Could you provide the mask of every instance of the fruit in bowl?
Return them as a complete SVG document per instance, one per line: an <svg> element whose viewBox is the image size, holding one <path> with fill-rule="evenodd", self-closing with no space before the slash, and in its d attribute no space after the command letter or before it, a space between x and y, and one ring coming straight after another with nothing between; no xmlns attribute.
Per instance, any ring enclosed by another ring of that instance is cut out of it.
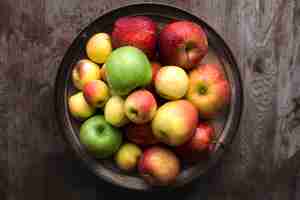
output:
<svg viewBox="0 0 300 200"><path fill-rule="evenodd" d="M199 65L198 67L191 71L189 76L190 80L189 88L187 94L187 99L195 105L199 111L200 117L207 118L212 118L216 116L220 110L226 106L230 101L230 89L229 84L221 70L220 66L216 64L205 64L203 65Z"/></svg>
<svg viewBox="0 0 300 200"><path fill-rule="evenodd" d="M148 183L152 185L163 186L168 185L174 183L174 182L179 174L181 168L179 159L176 156L171 150L162 147L156 146L150 148L146 150L145 151L140 159L138 168L140 174Z"/></svg>
<svg viewBox="0 0 300 200"><path fill-rule="evenodd" d="M157 73L155 79L155 88L158 94L162 97L169 100L174 100L182 98L186 93L188 88L189 80L188 76L185 71L181 68L176 66L165 66L160 69Z"/></svg>
<svg viewBox="0 0 300 200"><path fill-rule="evenodd" d="M135 124L131 123L125 127L124 134L125 134L127 139L132 142L143 147L153 145L158 143L158 141L154 136L152 131L151 124Z"/></svg>
<svg viewBox="0 0 300 200"><path fill-rule="evenodd" d="M125 102L123 98L119 96L112 96L107 102L105 106L104 111L105 120L114 126L119 127L120 127L128 123L129 123L129 121L125 113Z"/></svg>
<svg viewBox="0 0 300 200"><path fill-rule="evenodd" d="M72 116L78 119L82 119L87 118L94 114L95 113L95 109L87 103L82 92L79 92L69 97L68 102L68 107L70 112Z"/></svg>
<svg viewBox="0 0 300 200"><path fill-rule="evenodd" d="M135 144L130 143L126 143L122 145L118 151L115 156L115 160L118 167L124 171L129 172L134 170L135 169L142 154L142 150Z"/></svg>
<svg viewBox="0 0 300 200"><path fill-rule="evenodd" d="M122 143L122 134L118 129L113 127L107 122L106 121L102 115L97 115L90 118L83 123L80 128L80 141L93 156L100 159L105 158L107 158L113 155L119 148Z"/></svg>
<svg viewBox="0 0 300 200"><path fill-rule="evenodd" d="M190 69L196 66L208 52L208 41L206 35L201 26L193 22L187 21L176 21L166 25L162 30L159 36L159 55L161 60L163 64L168 65L173 65L182 67L186 69Z"/></svg>
<svg viewBox="0 0 300 200"><path fill-rule="evenodd" d="M127 117L133 122L137 124L141 124L149 122L154 116L157 109L157 104L155 99L151 92L148 91L143 89L144 90L139 90L135 91L128 96L125 101L125 112Z"/></svg>
<svg viewBox="0 0 300 200"><path fill-rule="evenodd" d="M101 76L100 67L96 64L86 59L81 59L83 60L79 60L75 65L72 71L72 79L73 83L76 88L81 90L85 84L93 80L97 80L101 78Z"/></svg>
<svg viewBox="0 0 300 200"><path fill-rule="evenodd" d="M110 55L107 60L105 64L106 73L107 77L106 78L113 92L117 95L128 95L130 92L138 87L142 87L147 85L151 82L152 76L152 72L151 65L148 59L144 53L140 50L134 47L130 46L125 46L114 50Z"/></svg>
<svg viewBox="0 0 300 200"><path fill-rule="evenodd" d="M99 80L93 80L84 85L83 89L83 93L85 98L88 103L94 107L103 107L109 97L109 90L107 86L103 81Z"/></svg>
<svg viewBox="0 0 300 200"><path fill-rule="evenodd" d="M166 144L173 146L178 146L183 144L189 140L192 137L194 129L196 128L198 121L198 114L197 110L193 104L186 100L177 100L175 101L167 102L158 109L156 114L152 122L152 128L154 136L160 141Z"/></svg>
<svg viewBox="0 0 300 200"><path fill-rule="evenodd" d="M210 123L198 120L202 118L213 119L219 115L221 110L227 106L230 100L230 90L229 83L220 66L206 59L204 64L200 63L208 52L208 43L206 35L201 26L193 22L185 21L175 21L163 26L158 39L156 23L148 17L138 16L122 17L115 22L112 32L112 47L109 33L102 33L93 35L86 44L86 56L91 60L85 59L79 60L72 72L72 78L74 86L81 91L69 97L68 101L70 114L75 117L81 119L79 139L87 152L97 159L106 159L105 164L110 158L120 170L116 173L124 173L129 176L136 171L149 185L160 186L177 185L178 177L181 172L181 162L187 164L188 168L198 162L209 162L209 155L213 152L214 139L217 134ZM183 168L184 174L190 173L190 169ZM95 63L102 64L101 68Z"/></svg>
<svg viewBox="0 0 300 200"><path fill-rule="evenodd" d="M176 147L175 151L182 159L187 161L190 162L197 162L197 161L206 159L213 147L213 141L215 134L215 132L213 126L208 123L204 122L200 122L197 127L194 134L190 140L184 144L180 146Z"/></svg>
<svg viewBox="0 0 300 200"><path fill-rule="evenodd" d="M122 17L117 20L114 24L112 35L112 42L115 49L122 46L133 46L140 49L150 58L154 57L156 53L155 50L156 50L157 30L157 26L155 22L151 18L144 16L125 16L127 17Z"/></svg>

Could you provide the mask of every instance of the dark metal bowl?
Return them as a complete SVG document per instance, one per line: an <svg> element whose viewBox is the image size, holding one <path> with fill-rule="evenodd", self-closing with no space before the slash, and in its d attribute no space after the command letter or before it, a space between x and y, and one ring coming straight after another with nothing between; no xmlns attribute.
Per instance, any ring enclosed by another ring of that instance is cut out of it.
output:
<svg viewBox="0 0 300 200"><path fill-rule="evenodd" d="M214 166L223 155L225 147L230 144L238 128L242 110L242 89L240 75L237 64L231 51L222 38L207 24L199 18L181 9L161 4L135 4L116 9L106 13L101 16L93 22L80 33L73 42L64 56L57 74L55 88L55 106L58 120L64 136L66 140L77 156L83 161L85 165L99 177L113 184L127 188L146 191L154 189L142 180L137 174L125 174L121 172L116 168L111 160L97 160L88 154L78 138L80 123L71 117L68 111L67 100L70 95L74 93L75 90L72 85L71 76L72 67L80 58L86 58L85 49L85 45L87 41L94 33L101 32L106 32L110 33L114 22L118 18L122 16L135 15L144 15L149 16L155 20L161 26L172 20L189 20L199 24L203 27L208 37L210 52L208 57L202 62L217 62L221 64L231 86L231 102L228 108L216 119L212 121L217 133L217 141L215 149L212 155L208 161L191 165L184 165L182 170L175 183L167 187L174 188L182 186L207 172L207 170Z"/></svg>

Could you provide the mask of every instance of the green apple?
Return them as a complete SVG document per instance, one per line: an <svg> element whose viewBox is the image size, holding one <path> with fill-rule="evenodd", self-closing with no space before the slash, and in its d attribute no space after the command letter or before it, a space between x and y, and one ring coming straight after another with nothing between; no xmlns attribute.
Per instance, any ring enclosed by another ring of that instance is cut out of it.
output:
<svg viewBox="0 0 300 200"><path fill-rule="evenodd" d="M125 171L131 171L135 169L138 163L139 159L142 154L142 150L135 144L131 143L125 143L125 144L121 146L119 150L116 154L115 159L117 166L121 169Z"/></svg>
<svg viewBox="0 0 300 200"><path fill-rule="evenodd" d="M120 127L128 123L129 121L125 113L125 107L124 105L125 101L119 96L112 96L107 102L105 105L104 112L105 120L109 122L111 124L115 126Z"/></svg>
<svg viewBox="0 0 300 200"><path fill-rule="evenodd" d="M106 121L102 115L97 115L90 118L84 122L80 128L80 141L87 149L91 154L97 158L101 159L102 158L106 158L112 156L119 148L122 142L122 135L120 131L116 128L112 126Z"/></svg>
<svg viewBox="0 0 300 200"><path fill-rule="evenodd" d="M69 111L73 117L80 119L88 118L89 117L95 113L95 109L89 105L86 101L84 97L83 92L79 92L69 97L68 102Z"/></svg>
<svg viewBox="0 0 300 200"><path fill-rule="evenodd" d="M105 67L107 75L107 80L114 93L118 95L126 95L130 93L134 89L138 87L142 87L150 84L152 77L152 70L151 65L147 57L142 51L137 48L130 46L125 46L116 49L112 52L105 63Z"/></svg>

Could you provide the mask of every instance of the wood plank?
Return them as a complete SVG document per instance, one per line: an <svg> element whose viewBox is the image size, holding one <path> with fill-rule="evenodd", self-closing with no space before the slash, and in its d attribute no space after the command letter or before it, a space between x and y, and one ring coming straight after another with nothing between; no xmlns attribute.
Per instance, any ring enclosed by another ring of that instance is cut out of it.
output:
<svg viewBox="0 0 300 200"><path fill-rule="evenodd" d="M222 164L209 175L191 185L174 193L155 193L146 195L115 188L97 179L72 156L65 145L55 121L55 116L52 102L55 76L61 59L68 46L79 31L94 19L107 10L131 3L142 2L137 0L131 2L118 0L107 1L103 0L91 0L87 3L79 0L59 0L55 1L43 0L1 0L0 5L0 92L1 96L0 105L1 120L0 129L4 134L0 134L0 199L16 200L23 199L91 199L116 198L120 194L132 199L142 198L151 199L160 197L169 198L175 195L179 198L196 199L200 197L214 199L286 199L299 198L299 183L295 184L296 175L299 170L300 130L300 18L300 3L296 0L247 0L243 1L235 0L222 1L218 0L162 0L145 2L161 2L185 8L205 20L222 35L229 45L237 58L244 83L245 108L240 129Z"/></svg>

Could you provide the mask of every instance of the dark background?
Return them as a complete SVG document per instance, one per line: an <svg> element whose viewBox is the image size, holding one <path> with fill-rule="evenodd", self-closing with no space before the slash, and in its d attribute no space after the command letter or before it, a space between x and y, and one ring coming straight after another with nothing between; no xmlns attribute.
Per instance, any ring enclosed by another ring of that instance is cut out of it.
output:
<svg viewBox="0 0 300 200"><path fill-rule="evenodd" d="M156 198L221 200L225 199L300 200L300 0L172 0L156 1L184 8L205 20L226 40L236 57L239 64L244 86L245 106L239 131L231 147L226 154L222 163L208 175L188 186L175 192L146 194L123 190L101 181L94 176L75 159L61 137L61 131L56 124L53 104L54 84L55 76L65 51L80 30L107 10L131 3L144 2L142 1L104 0L0 0L0 199L17 200L35 200L54 199L58 200L97 199L151 199Z"/></svg>

